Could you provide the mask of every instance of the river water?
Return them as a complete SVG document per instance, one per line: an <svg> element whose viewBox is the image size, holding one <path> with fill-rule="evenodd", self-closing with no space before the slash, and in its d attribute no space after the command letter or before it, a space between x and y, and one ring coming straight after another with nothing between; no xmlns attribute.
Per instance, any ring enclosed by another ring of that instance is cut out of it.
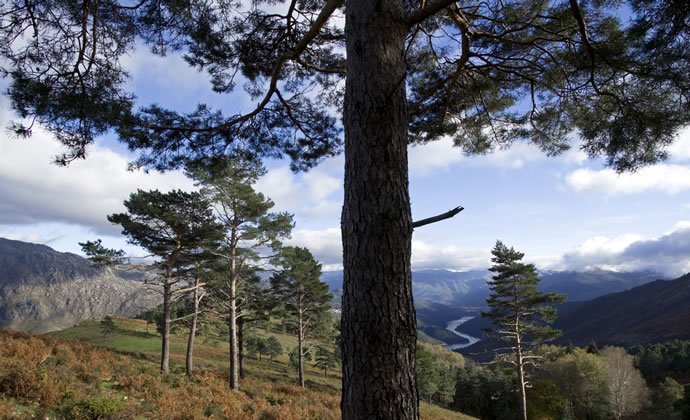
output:
<svg viewBox="0 0 690 420"><path fill-rule="evenodd" d="M456 330L457 327L474 318L473 316L466 316L459 319L448 322L446 328L448 330L455 334L468 340L468 343L460 344L455 344L447 345L446 348L453 350L468 347L480 341L480 339L457 331Z"/></svg>

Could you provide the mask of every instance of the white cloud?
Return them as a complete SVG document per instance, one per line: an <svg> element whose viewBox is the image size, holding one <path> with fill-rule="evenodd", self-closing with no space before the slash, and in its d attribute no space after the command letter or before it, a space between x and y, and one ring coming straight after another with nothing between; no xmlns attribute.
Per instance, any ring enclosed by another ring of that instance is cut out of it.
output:
<svg viewBox="0 0 690 420"><path fill-rule="evenodd" d="M547 158L542 151L541 151L534 145L522 142L514 143L509 149L500 149L490 154L473 158L473 163L482 166L495 166L501 168L505 168L520 169L527 163L543 160Z"/></svg>
<svg viewBox="0 0 690 420"><path fill-rule="evenodd" d="M643 239L640 235L632 234L628 234L612 238L603 235L590 238L574 249L566 252L564 258L568 267L572 269L590 269L602 264L608 264L617 257L629 246L634 243Z"/></svg>
<svg viewBox="0 0 690 420"><path fill-rule="evenodd" d="M20 233L8 231L0 230L0 238L38 244L48 244L56 238L47 238L41 234L37 233Z"/></svg>
<svg viewBox="0 0 690 420"><path fill-rule="evenodd" d="M413 239L412 244L412 269L441 268L445 268L453 270L462 271L485 268L489 266L490 262L490 253L486 251L465 248L452 245L436 245Z"/></svg>
<svg viewBox="0 0 690 420"><path fill-rule="evenodd" d="M444 138L424 145L415 145L409 147L408 156L409 168L411 176L427 176L434 172L447 170L450 166L454 165L466 159L461 149L453 146L452 138Z"/></svg>
<svg viewBox="0 0 690 420"><path fill-rule="evenodd" d="M611 169L593 170L585 168L576 170L566 175L566 183L574 190L580 192L595 192L609 195L626 194L634 194L651 191L660 191L669 194L675 194L690 189L690 167L676 164L659 164L654 166L644 168L634 173L618 174Z"/></svg>
<svg viewBox="0 0 690 420"><path fill-rule="evenodd" d="M428 268L444 268L462 271L488 267L490 258L489 252L485 250L474 250L451 245L436 245L413 239L412 244L412 268L416 270ZM292 238L286 242L290 245L307 247L317 259L324 265L324 269L332 270L337 269L342 269L342 248L341 233L339 228L329 228L322 230L314 230L298 229L293 232Z"/></svg>
<svg viewBox="0 0 690 420"><path fill-rule="evenodd" d="M161 173L127 172L128 158L109 149L96 145L89 146L87 159L73 162L69 167L61 167L51 164L53 157L61 152L61 147L47 131L36 127L31 139L10 139L6 136L0 139L0 196L4 197L0 205L0 224L28 224L44 222L59 222L87 226L98 232L113 233L117 231L106 219L107 214L124 210L123 201L138 188L166 191L177 188L188 190L194 189L192 183L179 172ZM7 126L9 113L5 112L0 119L0 126Z"/></svg>
<svg viewBox="0 0 690 420"><path fill-rule="evenodd" d="M324 269L332 270L337 269L342 269L342 246L340 228L328 228L323 230L296 229L292 234L290 240L286 241L288 245L305 247L309 249L316 259L324 265Z"/></svg>
<svg viewBox="0 0 690 420"><path fill-rule="evenodd" d="M587 155L577 147L573 147L557 157L548 157L535 145L523 142L517 142L505 149L499 149L485 155L473 156L465 156L460 148L453 146L452 138L444 138L424 145L414 145L409 148L409 168L412 176L428 176L438 172L442 172L457 164L462 164L483 167L495 167L505 169L519 169L531 163L543 161L549 159L558 161L567 166L580 165L587 159Z"/></svg>
<svg viewBox="0 0 690 420"><path fill-rule="evenodd" d="M575 249L565 253L562 259L562 264L564 268L576 270L590 269L595 267L620 271L653 270L671 276L677 276L690 271L690 221L682 221L675 224L674 228L656 238L647 239L631 234L613 238L609 238L601 236L589 239Z"/></svg>
<svg viewBox="0 0 690 420"><path fill-rule="evenodd" d="M588 239L578 246L563 253L561 257L541 255L528 251L524 261L535 263L540 269L569 270L581 271L597 268L618 271L633 271L650 270L670 276L677 276L690 271L690 220L677 222L671 230L654 238L648 238L635 234L629 234L613 237L600 235ZM412 270L444 268L459 271L489 268L491 255L488 248L478 249L413 239L412 244ZM325 270L342 270L342 250L340 229L334 227L321 230L297 229L287 243L291 245L307 247L323 265Z"/></svg>
<svg viewBox="0 0 690 420"><path fill-rule="evenodd" d="M293 174L287 165L283 165L270 169L266 175L257 181L256 189L264 194L275 202L274 211L286 211L294 213L301 217L337 218L342 204L342 175L337 172L342 170L342 166L337 167L333 161L341 161L341 158L332 158L306 173Z"/></svg>

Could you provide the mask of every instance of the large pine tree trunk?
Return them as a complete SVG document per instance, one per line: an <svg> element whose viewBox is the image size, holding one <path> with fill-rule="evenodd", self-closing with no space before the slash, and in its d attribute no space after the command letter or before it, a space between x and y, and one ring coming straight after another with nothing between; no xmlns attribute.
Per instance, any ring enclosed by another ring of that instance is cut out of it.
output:
<svg viewBox="0 0 690 420"><path fill-rule="evenodd" d="M345 137L345 197L342 218L342 233L344 252L344 284L342 325L343 363L342 417L346 420L367 418L390 419L418 419L418 396L415 379L416 320L412 297L410 263L412 227L408 189L407 146L407 114L405 84L404 42L407 31L402 0L349 0L346 9L346 37L348 62L344 117Z"/></svg>
<svg viewBox="0 0 690 420"><path fill-rule="evenodd" d="M164 375L169 373L169 359L170 351L169 347L171 322L172 300L172 282L170 278L166 278L165 284L163 286L163 321L161 335L162 344L161 353L161 371Z"/></svg>

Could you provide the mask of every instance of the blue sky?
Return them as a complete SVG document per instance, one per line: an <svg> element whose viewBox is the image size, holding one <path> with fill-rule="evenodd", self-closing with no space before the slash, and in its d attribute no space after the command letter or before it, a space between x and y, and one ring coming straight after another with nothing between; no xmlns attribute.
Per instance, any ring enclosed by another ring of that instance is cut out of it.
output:
<svg viewBox="0 0 690 420"><path fill-rule="evenodd" d="M458 270L488 267L490 251L497 239L520 250L542 269L584 269L597 267L620 270L652 269L671 276L690 271L690 130L685 129L670 150L670 161L630 174L617 175L597 160L589 160L576 148L559 157L547 158L535 148L521 143L482 157L465 157L446 140L410 148L410 187L414 219L427 217L461 205L466 209L453 219L418 229L413 238L413 268L447 268ZM138 188L168 190L173 188L192 189L192 183L179 172L160 173L127 172L126 166L133 156L111 137L101 138L89 151L88 158L63 169L50 164L52 157L60 152L60 146L40 127L29 140L12 139L6 130L0 131L0 237L43 243L61 251L80 253L78 242L101 237L107 247L124 248L131 256L143 256L146 252L126 244L118 229L107 222L105 215L125 210L121 201ZM276 201L276 209L294 212L297 223L290 243L309 247L328 270L341 267L339 220L342 197L343 156L329 159L308 173L291 174L287 161L267 161L268 173L256 187ZM143 52L130 55L125 64L133 77L130 85L142 104L154 103L190 111L200 100L231 111L252 105L244 95L223 96L210 92L203 75L187 67L178 56L153 57ZM14 116L4 96L0 100L0 126L5 127Z"/></svg>

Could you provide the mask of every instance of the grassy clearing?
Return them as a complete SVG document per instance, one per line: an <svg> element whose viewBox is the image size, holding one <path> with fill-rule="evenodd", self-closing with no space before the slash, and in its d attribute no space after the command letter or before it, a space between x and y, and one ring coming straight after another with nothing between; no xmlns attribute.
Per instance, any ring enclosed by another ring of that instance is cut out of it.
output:
<svg viewBox="0 0 690 420"><path fill-rule="evenodd" d="M188 379L183 372L186 337L182 334L172 337L172 373L166 377L158 373L159 336L146 332L145 321L116 319L117 333L103 338L97 321L90 322L46 336L35 336L17 331L0 329L0 418L67 418L82 419L105 418L127 419L166 418L293 419L339 419L340 374L326 376L311 365L306 370L307 390L294 385L296 378L294 370L288 366L286 353L274 360L247 359L246 374L239 392L228 391L225 378L228 354L225 343L212 338L198 337L195 356L196 373ZM467 419L471 417L422 403L422 417L426 419ZM295 345L294 338L283 334L255 331L257 335L276 335L286 352Z"/></svg>

